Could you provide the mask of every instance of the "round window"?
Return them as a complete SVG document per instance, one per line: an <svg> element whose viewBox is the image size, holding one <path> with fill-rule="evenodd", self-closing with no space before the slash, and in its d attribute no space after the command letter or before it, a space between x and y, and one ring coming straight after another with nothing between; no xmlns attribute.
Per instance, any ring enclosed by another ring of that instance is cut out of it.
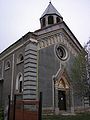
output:
<svg viewBox="0 0 90 120"><path fill-rule="evenodd" d="M60 44L58 45L56 45L55 51L57 56L60 60L65 61L68 57L68 53L66 48L64 48L66 47Z"/></svg>

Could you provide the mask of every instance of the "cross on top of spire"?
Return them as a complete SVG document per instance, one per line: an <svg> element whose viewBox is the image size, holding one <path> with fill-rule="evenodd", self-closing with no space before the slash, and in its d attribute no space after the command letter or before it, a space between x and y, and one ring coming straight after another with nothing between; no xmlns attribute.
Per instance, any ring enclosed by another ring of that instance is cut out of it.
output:
<svg viewBox="0 0 90 120"><path fill-rule="evenodd" d="M45 16L46 15L51 15L55 14L61 17L62 17L60 14L53 5L52 6L51 0L50 1L48 6L42 15L41 18Z"/></svg>
<svg viewBox="0 0 90 120"><path fill-rule="evenodd" d="M50 1L49 3L51 3L51 0Z"/></svg>

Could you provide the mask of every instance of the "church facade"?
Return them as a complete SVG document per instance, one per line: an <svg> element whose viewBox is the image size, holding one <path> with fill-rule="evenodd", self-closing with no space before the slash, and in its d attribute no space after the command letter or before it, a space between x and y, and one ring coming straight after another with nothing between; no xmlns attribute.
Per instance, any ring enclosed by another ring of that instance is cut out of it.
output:
<svg viewBox="0 0 90 120"><path fill-rule="evenodd" d="M50 2L44 13L42 15L40 19L41 27L41 29L37 30L34 32L30 32L25 35L5 50L0 54L0 105L8 106L8 95L12 96L11 97L11 100L13 100L13 95L15 94L17 95L17 99L27 99L34 100L38 99L39 93L41 92L43 93L43 97L42 101L43 105L43 110L49 110L54 111L58 113L63 110L66 111L73 111L73 110L83 106L84 105L81 97L79 96L75 96L73 87L71 73L72 75L72 68L74 59L85 50L83 48L80 44L77 39L63 20L63 18L60 14Z"/></svg>

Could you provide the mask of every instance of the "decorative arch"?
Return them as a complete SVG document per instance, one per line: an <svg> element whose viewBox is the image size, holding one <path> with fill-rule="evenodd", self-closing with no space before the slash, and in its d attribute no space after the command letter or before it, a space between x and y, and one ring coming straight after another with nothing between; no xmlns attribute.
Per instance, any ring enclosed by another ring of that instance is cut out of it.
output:
<svg viewBox="0 0 90 120"><path fill-rule="evenodd" d="M71 85L70 79L67 72L65 68L60 69L62 68L60 68L57 72L55 76L54 75L55 86L61 89L70 89Z"/></svg>
<svg viewBox="0 0 90 120"><path fill-rule="evenodd" d="M68 106L69 108L71 104L70 99L71 92L70 94L71 90L71 84L70 79L65 68L63 66L61 70L61 68L57 71L56 75L53 76L54 84L54 88L53 92L54 90L53 94L54 98L53 96L53 104L55 105L56 103L56 106L54 106L56 110L57 107L59 112L59 110L67 110Z"/></svg>
<svg viewBox="0 0 90 120"><path fill-rule="evenodd" d="M60 79L56 81L56 85L58 88L59 89L65 89L63 90L69 89L69 85L70 86L67 80L63 77L60 78Z"/></svg>
<svg viewBox="0 0 90 120"><path fill-rule="evenodd" d="M17 92L22 93L23 89L23 77L22 73L18 73L16 80L16 90Z"/></svg>

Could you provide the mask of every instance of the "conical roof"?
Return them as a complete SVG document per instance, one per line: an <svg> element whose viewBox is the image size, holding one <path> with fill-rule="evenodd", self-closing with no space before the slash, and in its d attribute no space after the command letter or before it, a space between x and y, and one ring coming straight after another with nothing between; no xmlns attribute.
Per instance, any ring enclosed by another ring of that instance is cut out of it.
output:
<svg viewBox="0 0 90 120"><path fill-rule="evenodd" d="M55 8L50 1L48 6L42 15L41 18L45 16L46 15L54 15L55 14L61 17L62 19L62 16L60 14Z"/></svg>

